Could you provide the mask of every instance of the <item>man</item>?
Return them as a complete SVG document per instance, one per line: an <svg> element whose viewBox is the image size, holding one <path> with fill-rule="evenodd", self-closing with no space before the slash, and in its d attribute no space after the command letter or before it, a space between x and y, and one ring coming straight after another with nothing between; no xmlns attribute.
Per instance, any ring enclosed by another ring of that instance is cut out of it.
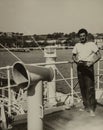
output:
<svg viewBox="0 0 103 130"><path fill-rule="evenodd" d="M72 57L74 61L77 65L77 72L80 88L83 101L83 103L85 110L89 111L91 116L95 116L96 103L95 95L95 91L94 74L94 67L93 67L94 65L101 57L99 50L97 46L94 42L89 42L88 39L88 33L86 29L80 29L78 32L78 36L80 40L80 42L75 45L73 51L72 50L73 56L74 57Z"/></svg>

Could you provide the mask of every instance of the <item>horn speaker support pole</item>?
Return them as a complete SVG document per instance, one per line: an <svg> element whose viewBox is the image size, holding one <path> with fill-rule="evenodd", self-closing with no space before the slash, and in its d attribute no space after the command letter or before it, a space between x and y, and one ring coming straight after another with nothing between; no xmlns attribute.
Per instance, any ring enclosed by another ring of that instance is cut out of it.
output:
<svg viewBox="0 0 103 130"><path fill-rule="evenodd" d="M28 105L27 122L27 126L28 130L43 130L43 97L42 90L43 86L42 85L42 81L46 81L50 82L53 79L54 75L52 68L48 68L36 66L26 66L21 62L16 62L13 66L12 72L13 78L17 85L17 89L21 89L19 88L26 89L27 91L27 101Z"/></svg>
<svg viewBox="0 0 103 130"><path fill-rule="evenodd" d="M27 98L28 106L28 114L27 119L28 125L27 123L28 130L43 130L43 108L42 93L42 81L39 81L36 85L32 86L32 89L28 89L28 94ZM35 94L33 94L33 91L35 91Z"/></svg>

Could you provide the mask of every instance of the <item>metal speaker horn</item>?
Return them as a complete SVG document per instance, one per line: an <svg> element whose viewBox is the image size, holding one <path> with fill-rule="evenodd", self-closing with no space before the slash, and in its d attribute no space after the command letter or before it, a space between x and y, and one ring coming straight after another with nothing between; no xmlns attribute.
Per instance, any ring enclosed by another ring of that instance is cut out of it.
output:
<svg viewBox="0 0 103 130"><path fill-rule="evenodd" d="M44 81L48 81L48 82L52 81L52 80L54 76L54 72L52 68L50 68L52 67L48 68L37 66L23 65L25 64L21 62L18 62L14 63L12 70L12 72L13 78L15 82L18 86L18 89L23 88L21 89L26 89L30 87L32 85L37 83L41 80Z"/></svg>

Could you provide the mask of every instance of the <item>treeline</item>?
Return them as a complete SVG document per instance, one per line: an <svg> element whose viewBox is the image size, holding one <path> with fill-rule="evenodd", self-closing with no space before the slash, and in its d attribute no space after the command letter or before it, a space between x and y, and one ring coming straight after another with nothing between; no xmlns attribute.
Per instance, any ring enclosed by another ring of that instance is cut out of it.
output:
<svg viewBox="0 0 103 130"><path fill-rule="evenodd" d="M16 48L20 47L18 48L31 47L38 47L38 45L43 47L48 45L52 45L67 46L74 46L79 40L77 34L78 33L72 32L68 34L66 34L59 32L54 33L50 34L38 35L37 34L31 35L25 35L22 33L6 32L0 32L0 44L1 44L6 47L10 48L12 47ZM90 41L94 41L95 38L102 38L103 40L103 34L100 34L98 33L94 35L94 34L89 33L88 36L88 40Z"/></svg>

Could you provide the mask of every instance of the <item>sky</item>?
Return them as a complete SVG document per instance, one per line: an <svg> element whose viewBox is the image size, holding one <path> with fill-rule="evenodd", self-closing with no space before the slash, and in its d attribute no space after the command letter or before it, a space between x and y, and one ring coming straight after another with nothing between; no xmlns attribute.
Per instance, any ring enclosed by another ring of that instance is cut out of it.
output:
<svg viewBox="0 0 103 130"><path fill-rule="evenodd" d="M61 32L65 33L76 32L80 29L82 28L86 28L90 33L103 33L103 0L0 0L0 31L7 32L20 32L26 34L45 34L57 32Z"/></svg>

